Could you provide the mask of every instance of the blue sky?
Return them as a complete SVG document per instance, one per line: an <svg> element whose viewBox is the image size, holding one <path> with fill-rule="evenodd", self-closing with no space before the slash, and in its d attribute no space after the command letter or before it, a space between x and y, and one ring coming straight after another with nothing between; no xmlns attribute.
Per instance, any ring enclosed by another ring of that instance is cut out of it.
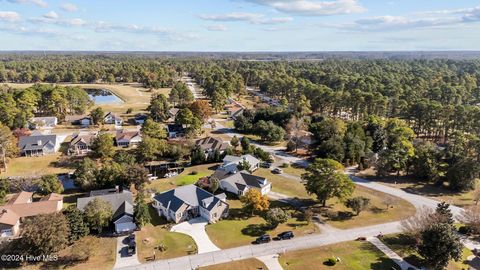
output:
<svg viewBox="0 0 480 270"><path fill-rule="evenodd" d="M415 50L480 50L480 1L453 0L280 0L72 0L0 0L0 50L117 50L140 51L324 51Z"/></svg>

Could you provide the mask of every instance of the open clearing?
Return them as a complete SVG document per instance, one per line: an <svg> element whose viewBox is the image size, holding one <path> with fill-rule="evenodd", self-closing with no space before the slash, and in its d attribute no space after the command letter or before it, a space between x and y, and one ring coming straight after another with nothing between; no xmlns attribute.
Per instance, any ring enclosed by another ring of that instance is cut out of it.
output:
<svg viewBox="0 0 480 270"><path fill-rule="evenodd" d="M351 242L346 242L313 249L301 250L287 253L280 256L279 261L285 270L313 270L324 269L347 270L383 270L392 269L396 264L388 258L379 250L375 246L368 242L363 242L353 241ZM327 259L339 257L340 261L334 266L328 266L324 264Z"/></svg>

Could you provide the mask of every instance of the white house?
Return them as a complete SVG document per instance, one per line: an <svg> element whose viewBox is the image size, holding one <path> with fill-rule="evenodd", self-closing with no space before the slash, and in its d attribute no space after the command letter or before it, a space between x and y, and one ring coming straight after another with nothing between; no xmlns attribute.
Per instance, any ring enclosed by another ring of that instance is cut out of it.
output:
<svg viewBox="0 0 480 270"><path fill-rule="evenodd" d="M58 120L57 117L34 117L29 120L29 128L34 129L49 129L53 128L58 124Z"/></svg>
<svg viewBox="0 0 480 270"><path fill-rule="evenodd" d="M220 188L225 191L241 196L245 194L248 190L252 189L256 189L263 195L268 194L271 190L272 185L267 179L263 177L257 176L251 174L246 171L234 172L227 172L220 170L218 170L212 175L220 180Z"/></svg>
<svg viewBox="0 0 480 270"><path fill-rule="evenodd" d="M250 171L254 171L258 169L260 164L260 160L249 154L245 155L243 155L239 157L238 156L226 155L223 160L223 164L220 166L220 170L221 169L228 172L236 172L237 170L237 166L241 163L239 162L247 161L250 165Z"/></svg>
<svg viewBox="0 0 480 270"><path fill-rule="evenodd" d="M104 118L103 122L106 124L114 124L116 126L122 126L123 122L123 119L117 116L113 113L112 112L108 112L104 117Z"/></svg>

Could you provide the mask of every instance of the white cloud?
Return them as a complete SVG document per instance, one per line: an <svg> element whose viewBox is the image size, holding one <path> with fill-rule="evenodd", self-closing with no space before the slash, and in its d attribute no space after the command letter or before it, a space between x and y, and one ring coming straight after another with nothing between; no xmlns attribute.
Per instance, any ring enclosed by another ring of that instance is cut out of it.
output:
<svg viewBox="0 0 480 270"><path fill-rule="evenodd" d="M213 25L206 26L207 30L212 31L227 31L228 29L225 25L221 24L217 24Z"/></svg>
<svg viewBox="0 0 480 270"><path fill-rule="evenodd" d="M41 0L5 0L11 3L22 4L32 4L36 5L40 7L47 7L48 5L45 1Z"/></svg>
<svg viewBox="0 0 480 270"><path fill-rule="evenodd" d="M20 16L17 12L9 11L0 11L0 21L6 21L11 22L20 20Z"/></svg>
<svg viewBox="0 0 480 270"><path fill-rule="evenodd" d="M293 20L292 18L288 17L266 18L265 15L256 13L227 13L229 14L207 15L199 15L200 18L205 20L216 21L229 22L242 21L249 22L255 24L279 24L289 22Z"/></svg>
<svg viewBox="0 0 480 270"><path fill-rule="evenodd" d="M270 7L275 9L278 11L295 15L314 16L321 16L343 14L361 13L366 11L366 8L359 4L358 0L335 0L329 1L307 0L244 0L246 1Z"/></svg>
<svg viewBox="0 0 480 270"><path fill-rule="evenodd" d="M53 11L51 11L43 15L44 18L54 20L58 19L59 17L57 13Z"/></svg>
<svg viewBox="0 0 480 270"><path fill-rule="evenodd" d="M84 20L79 18L74 18L76 19L73 19L65 21L65 22L67 25L78 26L82 26L87 24L88 23Z"/></svg>
<svg viewBox="0 0 480 270"><path fill-rule="evenodd" d="M78 8L75 4L71 3L63 3L60 7L63 11L72 12L74 12L78 10Z"/></svg>

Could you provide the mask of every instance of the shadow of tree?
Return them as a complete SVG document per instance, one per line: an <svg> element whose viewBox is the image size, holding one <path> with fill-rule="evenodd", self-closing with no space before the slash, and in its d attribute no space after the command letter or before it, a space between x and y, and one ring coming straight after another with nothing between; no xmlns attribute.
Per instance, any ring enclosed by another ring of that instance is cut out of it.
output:
<svg viewBox="0 0 480 270"><path fill-rule="evenodd" d="M249 224L247 227L241 230L242 234L250 236L257 237L265 234L269 227L264 224Z"/></svg>

